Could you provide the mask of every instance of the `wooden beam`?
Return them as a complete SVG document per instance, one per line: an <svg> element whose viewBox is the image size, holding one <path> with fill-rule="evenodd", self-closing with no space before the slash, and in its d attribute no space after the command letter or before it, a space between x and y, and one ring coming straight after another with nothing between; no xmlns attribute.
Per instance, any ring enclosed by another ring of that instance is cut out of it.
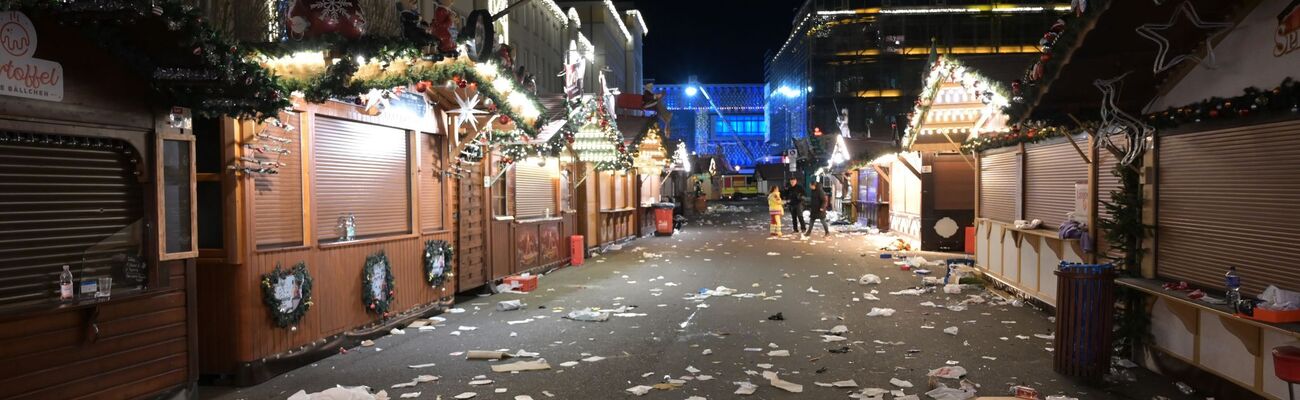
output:
<svg viewBox="0 0 1300 400"><path fill-rule="evenodd" d="M878 165L872 164L872 168L877 172L878 176L886 182L886 184L892 184L889 174L885 171Z"/></svg>
<svg viewBox="0 0 1300 400"><path fill-rule="evenodd" d="M1075 140L1073 139L1072 134L1067 133L1065 136L1081 158L1086 162L1084 163L1091 165L1092 161L1085 154Z"/></svg>
<svg viewBox="0 0 1300 400"><path fill-rule="evenodd" d="M896 154L897 159L911 172L915 175L918 179L922 177L922 173L913 166L900 154Z"/></svg>
<svg viewBox="0 0 1300 400"><path fill-rule="evenodd" d="M975 171L976 167L966 154L959 149L961 149L961 145L955 142L951 137L949 133L945 131L943 134L950 144L954 145L958 150L958 154L960 154L964 161Z"/></svg>

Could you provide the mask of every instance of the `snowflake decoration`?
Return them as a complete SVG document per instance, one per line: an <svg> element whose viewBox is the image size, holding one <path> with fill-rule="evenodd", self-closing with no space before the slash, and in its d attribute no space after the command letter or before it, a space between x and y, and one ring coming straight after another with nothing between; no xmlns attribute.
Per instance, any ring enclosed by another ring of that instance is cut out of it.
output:
<svg viewBox="0 0 1300 400"><path fill-rule="evenodd" d="M320 16L322 20L337 21L350 16L350 13L346 10L354 5L351 0L318 0L310 5L311 9L320 9Z"/></svg>

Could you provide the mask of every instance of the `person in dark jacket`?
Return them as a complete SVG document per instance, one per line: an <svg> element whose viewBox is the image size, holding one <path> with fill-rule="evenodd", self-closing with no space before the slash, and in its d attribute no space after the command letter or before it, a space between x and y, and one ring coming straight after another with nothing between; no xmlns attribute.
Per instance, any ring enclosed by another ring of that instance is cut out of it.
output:
<svg viewBox="0 0 1300 400"><path fill-rule="evenodd" d="M790 178L789 184L781 195L783 200L787 201L787 205L792 219L792 223L793 233L802 234L806 224L803 219L803 207L804 191L798 184L798 180L794 178Z"/></svg>
<svg viewBox="0 0 1300 400"><path fill-rule="evenodd" d="M811 235L816 221L820 220L824 232L827 237L831 236L826 218L826 213L829 206L828 196L816 182L810 182L810 188L812 192L809 206L810 218L806 226L806 235Z"/></svg>

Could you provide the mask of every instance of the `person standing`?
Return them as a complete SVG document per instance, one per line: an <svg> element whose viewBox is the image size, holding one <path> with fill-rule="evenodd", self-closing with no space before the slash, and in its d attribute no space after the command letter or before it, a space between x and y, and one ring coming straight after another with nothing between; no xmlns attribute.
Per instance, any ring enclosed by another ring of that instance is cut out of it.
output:
<svg viewBox="0 0 1300 400"><path fill-rule="evenodd" d="M774 186L770 190L768 196L768 204L770 216L770 230L771 236L777 237L781 236L781 221L784 203L779 188Z"/></svg>
<svg viewBox="0 0 1300 400"><path fill-rule="evenodd" d="M803 219L803 202L804 194L802 188L799 187L797 179L791 178L785 192L782 196L787 202L792 221L793 233L802 234L806 224Z"/></svg>
<svg viewBox="0 0 1300 400"><path fill-rule="evenodd" d="M815 222L819 220L827 237L831 236L826 218L826 213L829 203L826 193L819 186L817 182L811 182L810 186L812 193L809 206L810 218L806 226L806 231L805 235L811 235Z"/></svg>

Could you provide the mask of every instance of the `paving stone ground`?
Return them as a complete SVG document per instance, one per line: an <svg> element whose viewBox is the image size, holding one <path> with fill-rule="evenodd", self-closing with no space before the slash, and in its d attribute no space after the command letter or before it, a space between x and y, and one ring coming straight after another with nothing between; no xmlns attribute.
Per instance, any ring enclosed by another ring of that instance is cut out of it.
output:
<svg viewBox="0 0 1300 400"><path fill-rule="evenodd" d="M283 399L300 390L315 392L339 385L384 389L392 399L403 393L421 392L419 399L448 399L465 392L475 392L478 399L512 399L521 394L537 399L637 399L625 389L689 377L681 388L652 391L639 399L680 399L698 396L707 399L845 399L862 388L901 389L889 383L893 377L915 385L901 390L926 398L927 372L953 362L968 370L967 379L980 385L980 396L1004 395L1010 385L1030 385L1045 395L1062 394L1081 399L1150 399L1155 395L1184 399L1172 382L1139 370L1139 382L1098 388L1077 383L1052 372L1052 341L1034 335L1052 335L1054 325L1046 311L1006 303L981 290L959 294L892 295L920 284L920 278L879 257L875 242L886 239L861 233L839 233L829 240L816 233L811 240L768 239L762 206L741 203L754 211L721 213L694 221L675 236L642 238L587 261L586 265L562 269L542 277L537 292L462 298L457 306L466 312L441 315L448 320L430 332L408 329L406 334L383 337L372 347L356 348L248 388L201 387L201 397L217 399ZM550 371L493 374L490 361L465 361L464 350L534 351L551 364ZM613 308L636 306L626 312L645 316L613 317L605 322L581 322L560 318L571 310L589 307ZM702 300L688 300L701 289L721 286L770 298L712 297ZM768 370L777 372L781 379L803 385L803 393L786 393L755 374ZM826 343L814 329L830 329L837 325L846 325L845 341ZM423 374L439 375L440 380L408 389L389 388ZM955 311L940 307L958 304L972 293L994 300ZM493 307L499 301L516 299L528 304L524 310L500 312ZM756 393L747 397L733 394L740 380L759 385ZM820 387L815 384L852 379L858 389ZM863 286L856 279L868 272L882 277L883 284ZM867 317L872 307L896 309L891 317ZM467 384L481 374L494 382L481 387ZM789 356L768 356L775 350L789 351ZM437 365L415 370L407 366L431 363ZM785 316L782 322L767 319L778 312ZM865 299L873 289L879 301ZM604 357L598 361L580 361L591 356ZM848 353L828 352L846 346ZM956 326L956 336L943 332ZM955 380L940 381L954 387ZM932 260L946 255L929 254Z"/></svg>

